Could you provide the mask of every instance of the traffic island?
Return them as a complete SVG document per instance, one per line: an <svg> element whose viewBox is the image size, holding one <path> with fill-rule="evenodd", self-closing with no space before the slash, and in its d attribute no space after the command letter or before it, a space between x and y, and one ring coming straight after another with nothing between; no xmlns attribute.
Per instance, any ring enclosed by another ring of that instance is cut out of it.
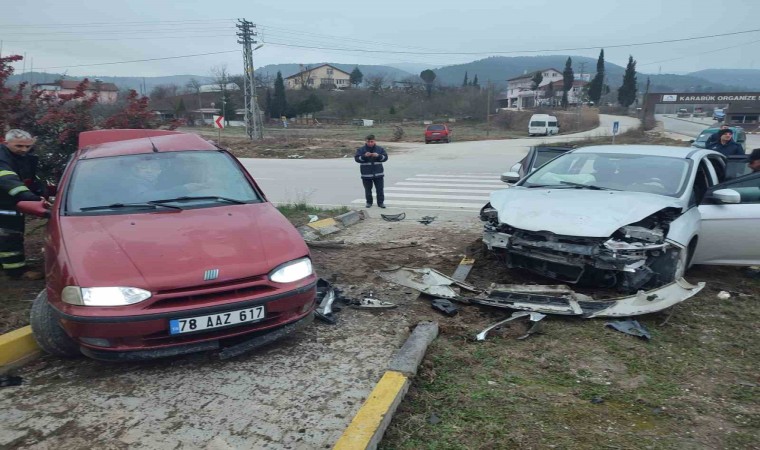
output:
<svg viewBox="0 0 760 450"><path fill-rule="evenodd" d="M391 421L394 413L406 394L429 345L438 336L438 324L434 322L421 322L394 356L384 374L335 445L333 450L353 450L376 449Z"/></svg>

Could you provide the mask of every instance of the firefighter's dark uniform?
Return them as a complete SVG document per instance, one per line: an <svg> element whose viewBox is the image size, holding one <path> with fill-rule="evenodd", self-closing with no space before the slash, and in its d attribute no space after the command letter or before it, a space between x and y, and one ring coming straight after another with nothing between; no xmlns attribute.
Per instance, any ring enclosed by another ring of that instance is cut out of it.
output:
<svg viewBox="0 0 760 450"><path fill-rule="evenodd" d="M35 154L28 153L23 156L12 153L5 145L0 144L0 264L5 272L12 277L21 275L26 269L24 250L24 235L25 221L24 216L16 211L16 203L20 201L41 201L42 187L36 177L38 158Z"/></svg>

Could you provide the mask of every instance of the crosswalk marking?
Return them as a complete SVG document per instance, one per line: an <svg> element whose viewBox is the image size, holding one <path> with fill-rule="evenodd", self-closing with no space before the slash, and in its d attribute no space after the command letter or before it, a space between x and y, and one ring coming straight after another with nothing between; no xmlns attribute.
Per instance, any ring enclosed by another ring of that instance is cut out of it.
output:
<svg viewBox="0 0 760 450"><path fill-rule="evenodd" d="M499 174L462 174L458 175L436 174L417 174L416 177L424 177L447 178L479 178L492 179Z"/></svg>
<svg viewBox="0 0 760 450"><path fill-rule="evenodd" d="M453 195L430 194L424 193L408 194L410 193L399 193L391 192L385 194L386 199L391 198L410 198L433 199L438 199L467 200L475 200L483 202L487 202L489 200L489 196L485 195L481 196Z"/></svg>
<svg viewBox="0 0 760 450"><path fill-rule="evenodd" d="M463 184L441 183L434 183L412 182L405 182L397 182L396 184L402 186L424 186L441 187L445 187L450 188L456 186L456 187L477 188L485 188L502 189L506 187L506 184L502 183L498 184L495 183L486 185L482 184Z"/></svg>
<svg viewBox="0 0 760 450"><path fill-rule="evenodd" d="M495 190L493 189L454 189L438 188L416 187L389 187L384 189L386 192L391 191L399 191L422 192L436 192L461 193L489 194Z"/></svg>
<svg viewBox="0 0 760 450"><path fill-rule="evenodd" d="M442 178L438 177L434 178L424 177L414 177L412 178L406 178L410 181L422 181L426 182L431 181L444 181L448 183L473 183L484 184L493 183L493 179L488 180L484 180L475 178L466 179L460 178Z"/></svg>
<svg viewBox="0 0 760 450"><path fill-rule="evenodd" d="M401 207L405 206L426 207L432 209L447 209L456 208L477 211L482 208L483 204L478 205L473 203L438 202L394 200L392 201L386 201L386 205L392 207ZM358 199L351 202L357 204L362 204L366 201L363 199Z"/></svg>
<svg viewBox="0 0 760 450"><path fill-rule="evenodd" d="M385 188L385 204L390 207L441 210L454 210L477 211L481 209L484 204L488 202L492 191L507 188L506 184L500 181L500 174L494 173L468 174L417 174L402 181L397 182ZM354 199L351 204L363 204L365 199Z"/></svg>

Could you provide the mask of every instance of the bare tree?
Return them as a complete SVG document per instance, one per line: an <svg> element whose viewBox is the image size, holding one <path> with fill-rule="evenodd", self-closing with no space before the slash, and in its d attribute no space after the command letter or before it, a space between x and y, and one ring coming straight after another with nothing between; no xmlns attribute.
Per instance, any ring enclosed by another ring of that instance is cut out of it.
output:
<svg viewBox="0 0 760 450"><path fill-rule="evenodd" d="M374 94L381 92L386 83L386 74L374 74L376 75L365 76L364 79L368 87L368 90Z"/></svg>
<svg viewBox="0 0 760 450"><path fill-rule="evenodd" d="M237 75L230 75L228 81L231 83L235 84L238 88L239 90L243 91L245 88L245 76L241 74Z"/></svg>
<svg viewBox="0 0 760 450"><path fill-rule="evenodd" d="M190 93L194 93L197 95L198 105L198 109L202 108L201 95L200 96L202 83L200 81L194 78L192 78L186 83L185 87L186 91Z"/></svg>
<svg viewBox="0 0 760 450"><path fill-rule="evenodd" d="M300 71L297 75L300 86L303 89L308 89L311 87L312 73L310 67L302 64L300 67Z"/></svg>
<svg viewBox="0 0 760 450"><path fill-rule="evenodd" d="M172 84L163 84L161 85L156 85L150 92L149 96L151 100L158 100L176 96L178 95L180 89L178 85Z"/></svg>
<svg viewBox="0 0 760 450"><path fill-rule="evenodd" d="M214 84L218 85L220 91L225 93L227 89L227 85L230 81L230 75L226 64L223 65L215 66L210 69Z"/></svg>

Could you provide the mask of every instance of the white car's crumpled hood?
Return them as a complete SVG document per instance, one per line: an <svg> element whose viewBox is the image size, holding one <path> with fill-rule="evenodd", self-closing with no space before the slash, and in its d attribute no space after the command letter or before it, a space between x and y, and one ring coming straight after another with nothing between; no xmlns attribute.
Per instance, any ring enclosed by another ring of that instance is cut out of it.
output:
<svg viewBox="0 0 760 450"><path fill-rule="evenodd" d="M677 199L649 193L562 188L557 189L514 187L492 192L489 200L493 208L497 210L499 221L519 229L530 231L548 231L558 235L588 237L608 237L620 227L634 223L664 208L671 207L681 208Z"/></svg>

